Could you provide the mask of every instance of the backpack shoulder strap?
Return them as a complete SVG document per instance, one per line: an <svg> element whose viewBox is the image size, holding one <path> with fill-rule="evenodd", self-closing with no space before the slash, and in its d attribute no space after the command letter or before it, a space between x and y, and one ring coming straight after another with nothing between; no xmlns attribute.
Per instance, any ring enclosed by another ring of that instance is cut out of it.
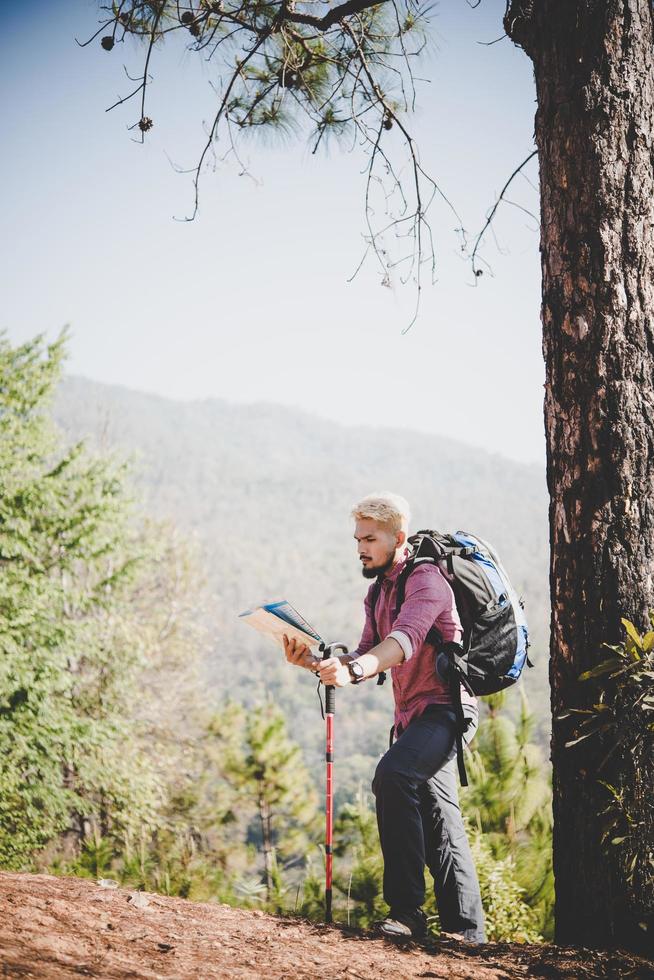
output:
<svg viewBox="0 0 654 980"><path fill-rule="evenodd" d="M374 645L376 645L380 642L380 638L377 626L376 615L376 606L381 590L382 581L381 576L378 576L373 584L370 596L370 615L374 638Z"/></svg>
<svg viewBox="0 0 654 980"><path fill-rule="evenodd" d="M373 631L374 645L376 645L380 642L380 638L377 626L376 617L376 606L381 590L382 577L378 576L372 588L370 599L370 613L371 623ZM377 686L383 685L386 679L386 671L381 671L377 677Z"/></svg>
<svg viewBox="0 0 654 980"><path fill-rule="evenodd" d="M415 566L412 560L408 560L401 572L398 579L398 584L395 608L393 618L396 619L405 600L406 583Z"/></svg>
<svg viewBox="0 0 654 980"><path fill-rule="evenodd" d="M419 559L409 559L400 573L398 580L397 594L393 619L396 619L405 600L406 594L406 584L409 577L416 567L421 564L426 563L436 565L435 561L431 558ZM376 581L371 593L370 607L371 611L371 621L373 629L375 645L381 642L377 627L375 612L375 607L381 591L381 576ZM426 641L437 647L442 643L442 636L434 624L427 633ZM380 672L377 681L377 685L382 685L386 679L386 672Z"/></svg>
<svg viewBox="0 0 654 980"><path fill-rule="evenodd" d="M411 574L419 565L428 564L436 566L436 562L429 558L417 560L411 559L407 562L398 579L398 588L395 609L393 618L396 619L405 600L406 594L406 584L408 579ZM439 646L442 642L442 637L436 626L432 625L427 634L425 640L435 646Z"/></svg>

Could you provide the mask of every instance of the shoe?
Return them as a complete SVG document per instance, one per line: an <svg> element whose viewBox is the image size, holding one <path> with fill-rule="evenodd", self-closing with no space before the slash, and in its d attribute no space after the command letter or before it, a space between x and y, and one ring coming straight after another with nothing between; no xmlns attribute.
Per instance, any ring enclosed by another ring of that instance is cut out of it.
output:
<svg viewBox="0 0 654 980"><path fill-rule="evenodd" d="M441 931L438 938L442 941L446 942L453 941L464 943L471 945L480 945L485 944L485 939L482 932L482 938L478 938L479 933L471 929L466 931L474 935L467 935L466 932L455 932Z"/></svg>
<svg viewBox="0 0 654 980"><path fill-rule="evenodd" d="M424 938L427 933L427 921L425 913L420 908L410 909L391 909L389 915L379 925L380 932L386 937L398 939L417 939Z"/></svg>

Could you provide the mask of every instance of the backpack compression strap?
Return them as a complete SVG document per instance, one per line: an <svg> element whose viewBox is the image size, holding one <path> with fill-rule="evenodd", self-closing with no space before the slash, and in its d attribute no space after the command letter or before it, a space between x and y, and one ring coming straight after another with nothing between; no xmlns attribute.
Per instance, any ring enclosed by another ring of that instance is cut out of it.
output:
<svg viewBox="0 0 654 980"><path fill-rule="evenodd" d="M471 724L471 719L464 716L461 695L461 688L463 684L471 695L473 692L463 670L458 663L463 650L460 644L454 642L442 646L441 651L448 656L449 664L449 685L451 698L456 717L456 741L457 763L461 787L467 786L468 782L465 764L463 746L463 736Z"/></svg>

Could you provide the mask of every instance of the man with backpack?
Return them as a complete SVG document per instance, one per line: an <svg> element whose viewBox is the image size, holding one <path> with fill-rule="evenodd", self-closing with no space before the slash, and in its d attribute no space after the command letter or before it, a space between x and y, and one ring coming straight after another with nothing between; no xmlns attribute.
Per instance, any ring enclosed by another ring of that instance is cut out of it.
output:
<svg viewBox="0 0 654 980"><path fill-rule="evenodd" d="M285 639L285 651L288 662L316 671L324 685L342 686L355 685L391 670L395 708L395 739L377 766L373 782L384 867L384 897L391 910L379 929L391 938L419 938L426 933L426 919L421 907L424 901L424 866L432 873L442 932L476 943L485 942L483 913L478 882L459 806L456 777L457 743L471 738L479 720L476 699L466 690L455 690L438 652L461 640L462 629L451 585L433 560L409 566L408 536L409 508L404 498L386 492L364 498L352 511L363 577L375 580L365 599L365 627L357 650L346 656L316 662L308 648Z"/></svg>

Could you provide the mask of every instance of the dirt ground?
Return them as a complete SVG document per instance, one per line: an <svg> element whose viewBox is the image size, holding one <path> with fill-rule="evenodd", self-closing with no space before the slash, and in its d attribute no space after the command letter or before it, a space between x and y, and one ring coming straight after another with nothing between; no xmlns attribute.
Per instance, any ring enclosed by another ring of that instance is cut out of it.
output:
<svg viewBox="0 0 654 980"><path fill-rule="evenodd" d="M282 980L409 978L437 978L441 980L515 980L530 977L552 980L587 980L591 978L654 979L654 964L624 954L565 949L560 947L493 944L477 948L453 941L429 946L397 946L369 934L307 923L299 919L285 919L217 904L206 904L100 886L93 881L37 875L0 874L0 961L2 977L67 978L162 978L180 980L224 978Z"/></svg>

